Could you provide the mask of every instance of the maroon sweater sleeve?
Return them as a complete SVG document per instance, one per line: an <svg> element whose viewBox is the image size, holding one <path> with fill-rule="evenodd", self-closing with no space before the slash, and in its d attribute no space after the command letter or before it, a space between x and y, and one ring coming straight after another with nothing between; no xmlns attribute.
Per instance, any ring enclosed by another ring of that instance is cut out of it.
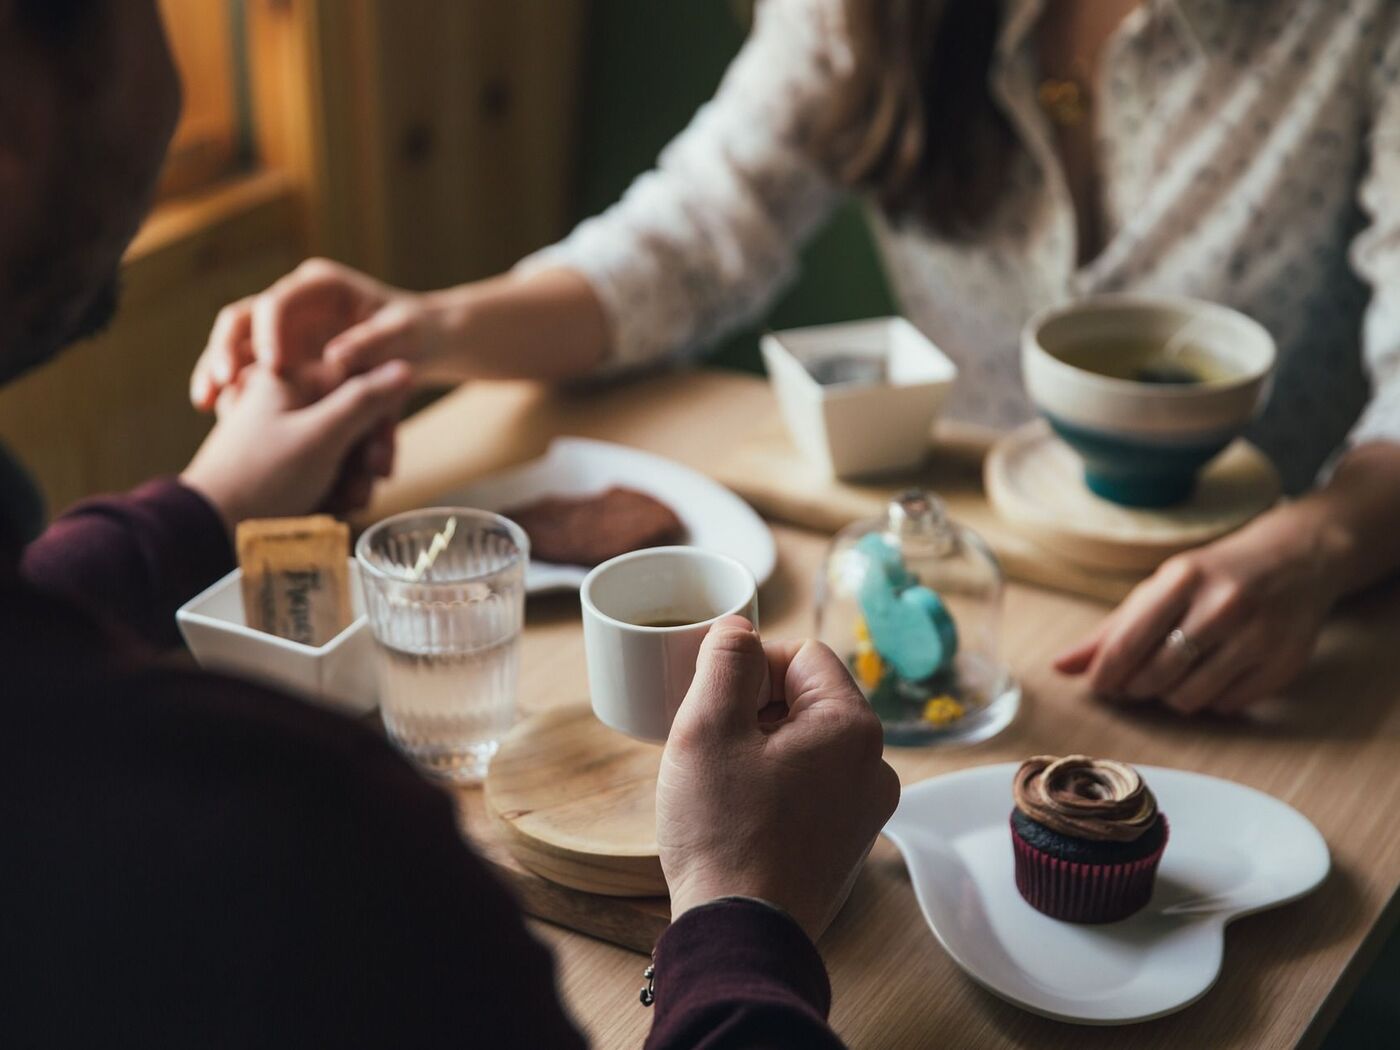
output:
<svg viewBox="0 0 1400 1050"><path fill-rule="evenodd" d="M784 913L757 902L735 899L712 903L687 912L666 931L655 948L655 1019L646 1046L649 1050L744 1050L761 1047L767 1050L841 1050L843 1044L825 1021L830 1003L830 985L819 953L798 925Z"/></svg>
<svg viewBox="0 0 1400 1050"><path fill-rule="evenodd" d="M233 568L234 557L226 526L214 508L202 496L173 478L150 482L125 495L100 497L76 504L24 551L20 573L31 586L76 605L107 624L119 624L153 646L168 647L180 641L174 615L179 607Z"/></svg>

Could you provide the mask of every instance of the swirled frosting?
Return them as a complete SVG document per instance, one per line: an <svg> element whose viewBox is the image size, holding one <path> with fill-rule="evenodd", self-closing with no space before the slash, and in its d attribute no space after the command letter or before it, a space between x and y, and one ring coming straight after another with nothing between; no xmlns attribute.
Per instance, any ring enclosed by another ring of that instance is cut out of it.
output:
<svg viewBox="0 0 1400 1050"><path fill-rule="evenodd" d="M1133 842L1142 836L1155 823L1158 812L1155 798L1133 766L1121 762L1095 759L1080 754L1063 757L1039 756L1026 760L1016 772L1013 789L1016 808L1033 820L1061 834L1094 841Z"/></svg>

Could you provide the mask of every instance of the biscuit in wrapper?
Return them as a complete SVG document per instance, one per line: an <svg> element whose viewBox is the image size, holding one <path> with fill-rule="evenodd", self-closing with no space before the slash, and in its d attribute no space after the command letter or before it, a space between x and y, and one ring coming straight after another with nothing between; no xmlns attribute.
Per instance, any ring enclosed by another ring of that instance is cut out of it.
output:
<svg viewBox="0 0 1400 1050"><path fill-rule="evenodd" d="M348 568L349 534L347 525L325 515L296 518L251 520L241 523L236 530L236 544L242 575L242 591L246 626L310 646L320 646L337 636L353 619Z"/></svg>

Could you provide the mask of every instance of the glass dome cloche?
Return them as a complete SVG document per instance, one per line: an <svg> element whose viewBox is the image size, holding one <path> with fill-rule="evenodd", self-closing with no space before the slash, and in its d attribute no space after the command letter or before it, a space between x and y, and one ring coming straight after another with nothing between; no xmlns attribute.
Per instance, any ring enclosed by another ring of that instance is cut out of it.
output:
<svg viewBox="0 0 1400 1050"><path fill-rule="evenodd" d="M1003 574L993 554L979 535L949 519L941 502L929 492L910 490L892 501L885 516L854 523L835 535L817 583L816 618L817 635L844 660L883 723L887 742L897 745L967 744L991 737L1011 722L1020 703L1020 689L998 656Z"/></svg>

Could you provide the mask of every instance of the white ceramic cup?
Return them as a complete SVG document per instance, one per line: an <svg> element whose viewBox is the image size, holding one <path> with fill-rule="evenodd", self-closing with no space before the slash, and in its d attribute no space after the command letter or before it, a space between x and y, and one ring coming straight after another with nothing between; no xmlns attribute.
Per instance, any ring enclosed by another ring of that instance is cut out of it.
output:
<svg viewBox="0 0 1400 1050"><path fill-rule="evenodd" d="M757 626L757 588L752 572L734 558L692 547L673 546L647 549L619 556L592 569L580 589L589 687L593 710L602 723L634 738L664 743L675 715L691 683L700 646L711 625L723 615L742 614ZM656 621L685 621L677 626L655 626Z"/></svg>

